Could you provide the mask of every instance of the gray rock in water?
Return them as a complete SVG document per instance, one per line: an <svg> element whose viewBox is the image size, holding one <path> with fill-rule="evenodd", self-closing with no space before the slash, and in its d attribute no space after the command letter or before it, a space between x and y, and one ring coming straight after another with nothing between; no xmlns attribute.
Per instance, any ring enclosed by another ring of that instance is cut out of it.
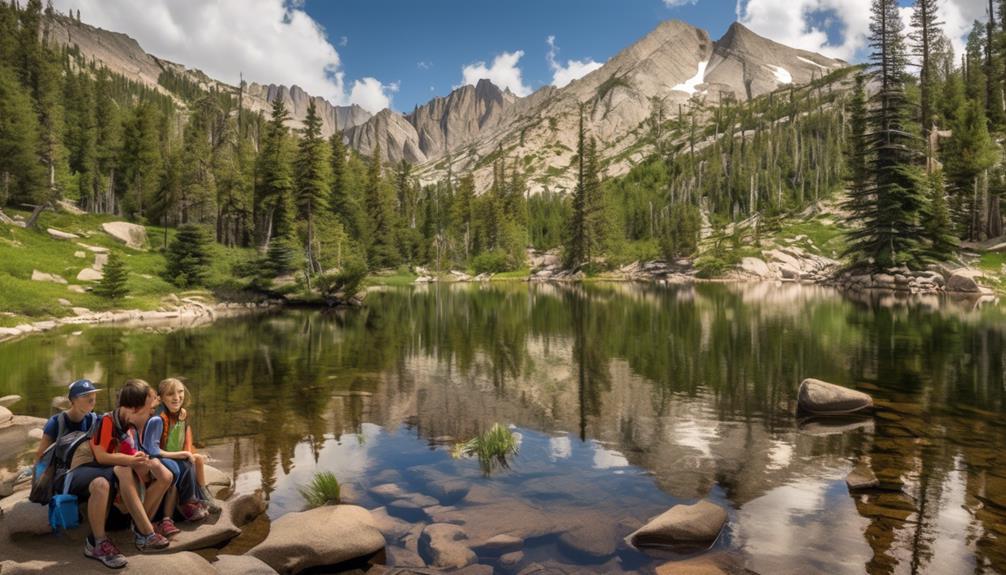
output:
<svg viewBox="0 0 1006 575"><path fill-rule="evenodd" d="M500 556L521 549L524 543L523 539L511 535L501 534L493 537L487 540L482 544L476 547L477 554L491 556Z"/></svg>
<svg viewBox="0 0 1006 575"><path fill-rule="evenodd" d="M392 501L401 498L407 494L396 484L390 483L378 485L369 489L368 493L377 499L383 501Z"/></svg>
<svg viewBox="0 0 1006 575"><path fill-rule="evenodd" d="M563 533L559 539L559 546L561 550L575 558L587 557L592 561L602 561L615 553L617 546L618 536L614 527L610 524L598 522L599 523L587 523Z"/></svg>
<svg viewBox="0 0 1006 575"><path fill-rule="evenodd" d="M418 542L419 554L432 566L442 568L460 568L476 563L477 556L467 545L467 534L460 526L449 524L430 524L423 529Z"/></svg>
<svg viewBox="0 0 1006 575"><path fill-rule="evenodd" d="M381 550L385 545L384 537L374 524L369 512L361 507L350 505L323 506L309 511L288 513L272 523L269 534L264 541L250 550L248 554L261 560L280 573L295 573L315 567L334 565L350 560L365 557Z"/></svg>
<svg viewBox="0 0 1006 575"><path fill-rule="evenodd" d="M509 569L514 567L524 560L525 555L523 551L515 551L499 556L499 565L505 569Z"/></svg>
<svg viewBox="0 0 1006 575"><path fill-rule="evenodd" d="M387 560L389 565L395 567L426 567L426 563L417 553L399 546L389 546L385 549Z"/></svg>
<svg viewBox="0 0 1006 575"><path fill-rule="evenodd" d="M857 490L875 488L879 486L880 482L868 464L860 463L847 475L846 482L850 491Z"/></svg>
<svg viewBox="0 0 1006 575"><path fill-rule="evenodd" d="M873 409L873 398L867 394L815 379L808 378L801 383L798 393L798 409L803 412L818 415L845 415Z"/></svg>
<svg viewBox="0 0 1006 575"><path fill-rule="evenodd" d="M422 506L407 498L401 498L389 502L386 506L388 513L394 516L399 517L407 521L413 522L426 520L428 517Z"/></svg>
<svg viewBox="0 0 1006 575"><path fill-rule="evenodd" d="M714 543L727 520L727 513L721 506L703 500L691 505L675 505L666 512L652 519L645 525L627 537L626 541L631 545L638 547L650 546L680 548L705 548Z"/></svg>
<svg viewBox="0 0 1006 575"><path fill-rule="evenodd" d="M949 292L968 293L978 293L982 291L974 278L979 277L981 274L975 270L965 270L956 270L947 280L945 289Z"/></svg>

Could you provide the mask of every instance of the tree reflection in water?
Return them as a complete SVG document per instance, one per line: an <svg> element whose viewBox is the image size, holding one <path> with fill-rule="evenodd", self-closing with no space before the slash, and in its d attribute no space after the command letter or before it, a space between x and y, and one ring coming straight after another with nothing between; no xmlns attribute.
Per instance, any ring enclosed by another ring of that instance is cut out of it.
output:
<svg viewBox="0 0 1006 575"><path fill-rule="evenodd" d="M692 500L716 492L733 508L731 546L755 571L798 570L812 566L832 572L1006 572L1006 462L1001 453L1006 441L1006 319L1001 311L930 299L897 300L889 296L850 301L822 288L770 284L677 286L508 284L488 286L434 286L373 292L364 310L302 311L222 321L209 328L162 333L93 327L76 336L51 334L0 345L0 394L20 393L19 412L47 416L51 398L64 392L61 384L86 375L113 388L129 376L155 381L168 376L185 376L193 393L192 419L200 440L256 488L284 498L288 477L323 465L329 445L341 445L360 459L338 477L366 476L385 466L407 468L429 449L437 450L503 422L553 437L551 456L539 461L526 452L514 460L514 474L561 470L570 452L568 431L594 451L593 468L602 471L630 464L649 471L655 484L673 499ZM804 377L815 377L871 393L879 406L874 416L857 422L799 421L793 416L795 390ZM842 477L857 462L868 463L882 483L880 490L847 496ZM380 455L382 434L395 434L402 424L418 438L414 452ZM822 549L841 557L842 562L818 566Z"/></svg>

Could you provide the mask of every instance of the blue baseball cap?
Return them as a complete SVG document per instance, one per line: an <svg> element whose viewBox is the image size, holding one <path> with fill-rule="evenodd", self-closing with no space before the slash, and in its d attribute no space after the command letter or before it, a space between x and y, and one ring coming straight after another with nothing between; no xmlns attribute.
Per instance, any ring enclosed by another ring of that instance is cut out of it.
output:
<svg viewBox="0 0 1006 575"><path fill-rule="evenodd" d="M76 399L78 397L99 391L90 380L84 379L73 382L69 387L68 396L70 400Z"/></svg>

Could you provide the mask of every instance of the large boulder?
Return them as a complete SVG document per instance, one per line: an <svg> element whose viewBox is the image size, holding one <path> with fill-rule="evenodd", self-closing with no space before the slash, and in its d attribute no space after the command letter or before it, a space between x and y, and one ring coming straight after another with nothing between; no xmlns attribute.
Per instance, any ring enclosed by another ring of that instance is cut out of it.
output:
<svg viewBox="0 0 1006 575"><path fill-rule="evenodd" d="M868 394L808 377L801 383L798 393L798 408L801 412L817 415L844 415L866 411L873 408L873 399Z"/></svg>
<svg viewBox="0 0 1006 575"><path fill-rule="evenodd" d="M14 417L11 411L6 407L0 405L0 428L9 427L7 426L13 425Z"/></svg>
<svg viewBox="0 0 1006 575"><path fill-rule="evenodd" d="M759 278L768 278L774 275L766 262L760 258L752 257L743 257L739 266L741 271Z"/></svg>
<svg viewBox="0 0 1006 575"><path fill-rule="evenodd" d="M350 505L323 506L309 511L288 513L272 523L269 534L264 541L250 550L248 554L261 560L280 573L297 573L310 568L333 565L370 555L383 549L385 545L384 537L375 525L368 511L361 507Z"/></svg>
<svg viewBox="0 0 1006 575"><path fill-rule="evenodd" d="M626 542L637 547L664 547L688 549L705 548L714 543L727 520L727 513L722 507L705 500L691 505L675 505L662 514L652 519L645 525L628 536Z"/></svg>
<svg viewBox="0 0 1006 575"><path fill-rule="evenodd" d="M953 272L946 281L945 290L949 292L966 293L979 293L982 291L980 287L976 282L976 278L982 275L978 270L964 268Z"/></svg>
<svg viewBox="0 0 1006 575"><path fill-rule="evenodd" d="M130 248L139 249L143 249L147 243L147 235L146 230L143 226L126 222L118 221L120 222L107 222L102 224L102 229L107 233Z"/></svg>
<svg viewBox="0 0 1006 575"><path fill-rule="evenodd" d="M22 399L20 395L13 394L0 397L0 407L8 408Z"/></svg>
<svg viewBox="0 0 1006 575"><path fill-rule="evenodd" d="M426 526L419 538L419 554L432 566L447 569L461 568L475 563L477 559L476 555L467 544L468 536L462 528L456 525L435 523Z"/></svg>
<svg viewBox="0 0 1006 575"><path fill-rule="evenodd" d="M28 500L29 491L22 490L0 500L0 525L8 537L12 537L28 535L44 535L53 533L48 518L48 507L34 503Z"/></svg>
<svg viewBox="0 0 1006 575"><path fill-rule="evenodd" d="M276 575L277 571L262 561L254 557L246 555L220 555L212 565L219 575Z"/></svg>
<svg viewBox="0 0 1006 575"><path fill-rule="evenodd" d="M89 282L96 281L100 281L103 277L103 273L93 268L88 267L81 270L76 277L77 281L85 281Z"/></svg>

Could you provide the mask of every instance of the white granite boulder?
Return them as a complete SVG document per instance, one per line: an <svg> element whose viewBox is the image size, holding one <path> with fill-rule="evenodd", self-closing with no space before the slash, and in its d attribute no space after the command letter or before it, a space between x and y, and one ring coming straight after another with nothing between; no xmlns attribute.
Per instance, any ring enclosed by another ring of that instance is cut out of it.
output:
<svg viewBox="0 0 1006 575"><path fill-rule="evenodd" d="M707 548L715 542L727 520L727 513L722 507L706 500L702 500L692 505L675 505L667 511L651 520L626 538L626 542L636 547Z"/></svg>
<svg viewBox="0 0 1006 575"><path fill-rule="evenodd" d="M817 415L846 415L866 411L873 408L873 399L868 394L812 378L807 378L802 382L798 391L798 409L802 412Z"/></svg>

